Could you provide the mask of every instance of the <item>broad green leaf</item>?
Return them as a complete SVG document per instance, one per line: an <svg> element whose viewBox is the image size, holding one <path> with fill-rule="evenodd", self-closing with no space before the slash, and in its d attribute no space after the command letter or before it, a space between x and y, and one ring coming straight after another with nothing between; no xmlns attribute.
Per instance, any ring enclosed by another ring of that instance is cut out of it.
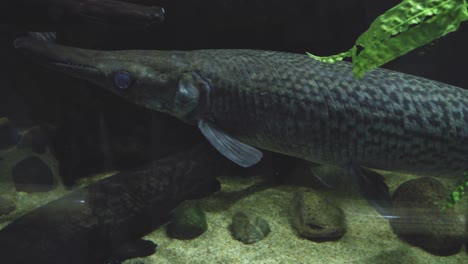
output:
<svg viewBox="0 0 468 264"><path fill-rule="evenodd" d="M457 30L461 22L468 20L468 12L466 0L403 0L400 4L396 6L377 18L371 25L368 30L361 35L357 40L355 46L347 52L327 57L320 57L319 60L327 62L335 62L346 57L351 57L353 61L353 67L355 78L361 78L365 72L372 70L420 46L424 45L453 31ZM310 54L309 54L313 58L318 57ZM357 52L358 47L361 51Z"/></svg>
<svg viewBox="0 0 468 264"><path fill-rule="evenodd" d="M436 39L458 29L460 23L468 19L467 12L466 0L406 0L376 19L371 25L369 29L360 36L356 42L357 46L362 47L362 51L357 55L354 61L354 72L357 78L363 77L364 73L380 66L420 46L427 44Z"/></svg>

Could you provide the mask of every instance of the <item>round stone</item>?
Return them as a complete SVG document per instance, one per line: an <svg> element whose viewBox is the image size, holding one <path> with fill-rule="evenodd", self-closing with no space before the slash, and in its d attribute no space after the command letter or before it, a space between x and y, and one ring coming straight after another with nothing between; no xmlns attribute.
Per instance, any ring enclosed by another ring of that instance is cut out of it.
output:
<svg viewBox="0 0 468 264"><path fill-rule="evenodd" d="M30 156L18 162L13 168L12 171L12 178L15 185L17 191L28 192L43 192L50 191L54 186L54 180L53 173L49 166L36 156Z"/></svg>
<svg viewBox="0 0 468 264"><path fill-rule="evenodd" d="M317 241L330 240L334 240L338 239L344 235L346 231L345 216L342 210L338 207L324 198L322 196L319 192L306 188L301 188L294 194L291 216L291 222L293 226L297 231L299 235L309 239Z"/></svg>
<svg viewBox="0 0 468 264"><path fill-rule="evenodd" d="M393 196L393 217L389 220L393 230L401 239L415 246L417 246L435 255L449 255L457 253L463 244L464 226L462 221L453 208L447 209L441 209L449 192L438 180L430 177L424 177L405 182L397 188Z"/></svg>
<svg viewBox="0 0 468 264"><path fill-rule="evenodd" d="M172 212L170 218L170 222L167 227L167 233L169 237L181 239L192 239L197 237L204 233L207 229L206 215L199 207L190 203L183 203Z"/></svg>
<svg viewBox="0 0 468 264"><path fill-rule="evenodd" d="M240 211L235 213L232 219L232 222L230 227L232 236L236 239L246 244L250 244L256 242L265 238L270 232L270 227L267 221L260 217L249 211Z"/></svg>

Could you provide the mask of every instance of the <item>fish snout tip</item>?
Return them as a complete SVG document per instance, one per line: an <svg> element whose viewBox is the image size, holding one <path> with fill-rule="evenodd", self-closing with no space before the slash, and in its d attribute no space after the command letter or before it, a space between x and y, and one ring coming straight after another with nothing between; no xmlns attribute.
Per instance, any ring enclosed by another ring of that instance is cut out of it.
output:
<svg viewBox="0 0 468 264"><path fill-rule="evenodd" d="M13 47L22 51L31 51L36 50L50 43L55 43L55 32L29 32L29 34L24 36L21 36L17 38L13 41Z"/></svg>
<svg viewBox="0 0 468 264"><path fill-rule="evenodd" d="M157 17L161 17L159 18L164 19L165 14L166 16L166 11L164 7L152 6L151 10L153 14L153 16Z"/></svg>
<svg viewBox="0 0 468 264"><path fill-rule="evenodd" d="M16 49L20 49L25 48L27 43L27 39L26 38L28 37L18 37L20 38L16 38L13 42L13 47Z"/></svg>
<svg viewBox="0 0 468 264"><path fill-rule="evenodd" d="M165 9L162 7L153 6L146 12L146 16L149 21L147 23L149 26L158 25L164 22L166 17L165 18L166 13Z"/></svg>

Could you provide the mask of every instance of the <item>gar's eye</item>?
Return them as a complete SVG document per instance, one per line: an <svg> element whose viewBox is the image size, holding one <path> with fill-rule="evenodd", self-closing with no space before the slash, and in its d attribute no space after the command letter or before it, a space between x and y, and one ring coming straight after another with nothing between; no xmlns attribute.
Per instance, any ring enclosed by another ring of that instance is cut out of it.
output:
<svg viewBox="0 0 468 264"><path fill-rule="evenodd" d="M130 87L132 84L132 79L129 73L124 71L118 71L113 74L113 81L115 86L119 89L125 90L126 89L130 88Z"/></svg>

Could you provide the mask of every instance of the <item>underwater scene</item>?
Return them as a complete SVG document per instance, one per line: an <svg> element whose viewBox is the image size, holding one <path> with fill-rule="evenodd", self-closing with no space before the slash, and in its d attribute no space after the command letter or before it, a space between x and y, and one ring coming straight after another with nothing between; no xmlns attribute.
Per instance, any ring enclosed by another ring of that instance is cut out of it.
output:
<svg viewBox="0 0 468 264"><path fill-rule="evenodd" d="M468 263L468 121L468 4L466 0L406 0L398 1L334 0L7 0L0 2L0 238L0 264L308 263Z"/></svg>

